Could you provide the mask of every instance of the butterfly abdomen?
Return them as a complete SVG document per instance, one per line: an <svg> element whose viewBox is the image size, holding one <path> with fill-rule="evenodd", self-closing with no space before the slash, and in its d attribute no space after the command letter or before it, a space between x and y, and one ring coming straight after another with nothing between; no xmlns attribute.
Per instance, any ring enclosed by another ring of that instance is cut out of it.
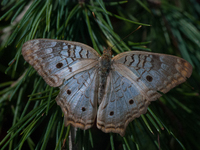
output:
<svg viewBox="0 0 200 150"><path fill-rule="evenodd" d="M100 104L102 100L103 96L105 92L106 83L107 81L107 77L110 71L111 67L111 56L112 58L111 48L107 48L109 49L105 49L103 52L103 54L99 60L99 84L98 99L98 103Z"/></svg>

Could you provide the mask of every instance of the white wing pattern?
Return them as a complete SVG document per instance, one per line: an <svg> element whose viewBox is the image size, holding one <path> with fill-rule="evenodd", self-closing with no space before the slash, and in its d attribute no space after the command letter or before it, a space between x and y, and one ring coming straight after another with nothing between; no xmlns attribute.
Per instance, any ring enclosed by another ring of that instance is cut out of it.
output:
<svg viewBox="0 0 200 150"><path fill-rule="evenodd" d="M65 126L71 124L82 129L86 129L90 128L93 124L96 117L97 107L97 92L98 85L97 78L98 64L99 54L95 50L88 46L82 43L66 41L45 39L37 39L35 40L31 40L25 43L22 48L22 53L25 60L31 64L50 86L56 87L60 86L60 92L56 99L57 103L61 108L64 114Z"/></svg>
<svg viewBox="0 0 200 150"><path fill-rule="evenodd" d="M61 108L64 114L65 126L71 125L85 130L91 127L94 123L96 117L97 115L97 127L106 133L111 132L118 133L124 137L126 128L129 122L138 117L142 114L146 113L148 105L153 101L157 99L161 96L160 92L165 93L182 82L189 78L192 72L192 67L188 62L181 58L174 56L147 52L135 51L125 52L117 55L111 61L111 49L105 50L101 58L98 53L93 48L81 43L61 40L39 39L27 41L23 46L22 51L25 60L31 64L50 86L56 87L60 87L60 92L56 98L56 102ZM99 107L97 112L97 102L99 102ZM102 66L106 64L111 66ZM98 94L100 92L103 94Z"/></svg>
<svg viewBox="0 0 200 150"><path fill-rule="evenodd" d="M119 54L112 59L112 64L110 73L107 79L106 92L98 110L97 121L97 126L105 132L114 132L118 133L122 136L124 136L126 128L129 122L138 117L142 114L146 113L147 108L151 101L158 99L161 95L158 91L165 93L174 87L183 82L188 78L189 78L192 72L192 66L188 62L181 58L169 55L152 53L148 52L134 51L130 51Z"/></svg>

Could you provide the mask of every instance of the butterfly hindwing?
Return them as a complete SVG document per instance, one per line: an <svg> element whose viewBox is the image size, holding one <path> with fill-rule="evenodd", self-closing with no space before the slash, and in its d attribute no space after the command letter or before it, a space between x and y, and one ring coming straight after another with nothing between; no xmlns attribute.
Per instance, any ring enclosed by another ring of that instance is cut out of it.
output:
<svg viewBox="0 0 200 150"><path fill-rule="evenodd" d="M89 70L84 71L77 74L66 81L64 83L60 88L60 92L56 98L57 103L61 108L64 114L65 126L67 126L70 124L74 126L74 127L78 127L85 130L86 129L90 128L93 124L96 117L97 109L97 98L98 98L96 93L98 92L98 77L97 79L98 73L98 67L94 67Z"/></svg>
<svg viewBox="0 0 200 150"><path fill-rule="evenodd" d="M118 133L122 136L124 136L126 128L129 122L138 117L142 114L146 113L148 105L150 104L135 86L126 78L116 71L111 71L109 75L107 80L106 91L107 91L99 107L97 115L97 127L101 129L103 131L107 133L107 132L111 132Z"/></svg>

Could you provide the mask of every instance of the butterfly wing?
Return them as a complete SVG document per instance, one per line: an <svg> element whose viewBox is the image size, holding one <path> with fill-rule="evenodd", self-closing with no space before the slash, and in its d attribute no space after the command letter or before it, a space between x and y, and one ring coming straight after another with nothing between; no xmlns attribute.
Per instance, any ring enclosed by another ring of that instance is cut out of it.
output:
<svg viewBox="0 0 200 150"><path fill-rule="evenodd" d="M119 72L135 84L135 86L139 89L142 94L146 96L149 101L151 101L155 100L161 96L157 91L164 93L168 92L169 90L182 83L188 78L191 76L192 71L192 67L190 63L183 59L175 56L169 55L137 51L130 51L132 52L128 52L122 53L113 58L113 67Z"/></svg>
<svg viewBox="0 0 200 150"><path fill-rule="evenodd" d="M134 84L129 81L131 80L129 80L116 71L111 71L107 79L106 92L100 105L98 109L97 118L97 127L102 130L102 131L107 133L110 132L118 133L122 136L124 136L125 132L125 130L129 122L138 117L142 114L146 112L147 108L150 103L140 92Z"/></svg>
<svg viewBox="0 0 200 150"><path fill-rule="evenodd" d="M99 107L97 115L97 127L106 132L112 132L119 133L122 137L125 133L125 130L129 122L143 114L147 111L147 108L151 101L154 101L162 95L158 91L165 93L177 85L185 81L191 75L192 71L192 66L188 62L181 58L173 56L153 53L132 51L119 54L112 59L113 60L112 69L107 79L106 91L107 91L103 98L102 102Z"/></svg>
<svg viewBox="0 0 200 150"><path fill-rule="evenodd" d="M91 127L93 123L96 116L97 108L97 86L98 88L97 75L99 54L92 48L84 44L76 42L64 41L60 40L40 39L34 39L36 40L31 40L25 43L22 48L22 53L26 61L32 65L43 78L50 86L56 87L60 86L60 92L56 99L57 103L61 108L64 114L65 126L71 124L76 127L83 129L87 129Z"/></svg>
<svg viewBox="0 0 200 150"><path fill-rule="evenodd" d="M98 61L99 57L99 54L92 48L84 44L76 42L65 41L63 40L40 39L38 39L28 41L23 45L22 50L22 56L23 54L25 60L33 66L37 71L39 75L41 75L48 85L55 87L62 85L63 81L67 80L76 74L82 71L87 70L95 66Z"/></svg>
<svg viewBox="0 0 200 150"><path fill-rule="evenodd" d="M68 80L64 82L64 83L60 88L60 92L56 98L57 103L61 108L64 114L64 121L66 127L70 124L74 126L74 127L78 127L85 130L91 127L93 124L96 117L97 110L98 80L97 76L98 72L98 66L97 66L90 69L79 73L75 75Z"/></svg>

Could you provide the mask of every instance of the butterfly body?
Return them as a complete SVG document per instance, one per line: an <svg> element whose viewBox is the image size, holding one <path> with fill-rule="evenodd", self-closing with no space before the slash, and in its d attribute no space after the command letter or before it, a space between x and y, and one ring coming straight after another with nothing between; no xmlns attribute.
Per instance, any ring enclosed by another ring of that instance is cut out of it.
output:
<svg viewBox="0 0 200 150"><path fill-rule="evenodd" d="M132 51L121 53L111 59L111 49L105 49L102 56L101 56L92 48L84 44L76 42L58 40L44 39L35 39L25 43L22 48L22 53L26 61L30 63L50 86L56 87L60 87L60 92L56 98L56 102L61 108L64 114L64 120L65 126L70 124L85 130L93 126L96 116L97 118L97 127L106 133L111 132L118 133L122 136L124 136L127 125L135 118L139 117L142 114L146 113L149 104L161 96L160 92L165 93L182 82L189 78L192 72L192 66L185 60L175 56L138 51ZM97 102L99 106L97 110Z"/></svg>
<svg viewBox="0 0 200 150"><path fill-rule="evenodd" d="M111 69L111 61L112 55L111 48L106 49L104 50L102 55L99 60L99 84L98 99L98 104L100 104L102 100L103 96L105 92L105 88L107 80L107 77Z"/></svg>

